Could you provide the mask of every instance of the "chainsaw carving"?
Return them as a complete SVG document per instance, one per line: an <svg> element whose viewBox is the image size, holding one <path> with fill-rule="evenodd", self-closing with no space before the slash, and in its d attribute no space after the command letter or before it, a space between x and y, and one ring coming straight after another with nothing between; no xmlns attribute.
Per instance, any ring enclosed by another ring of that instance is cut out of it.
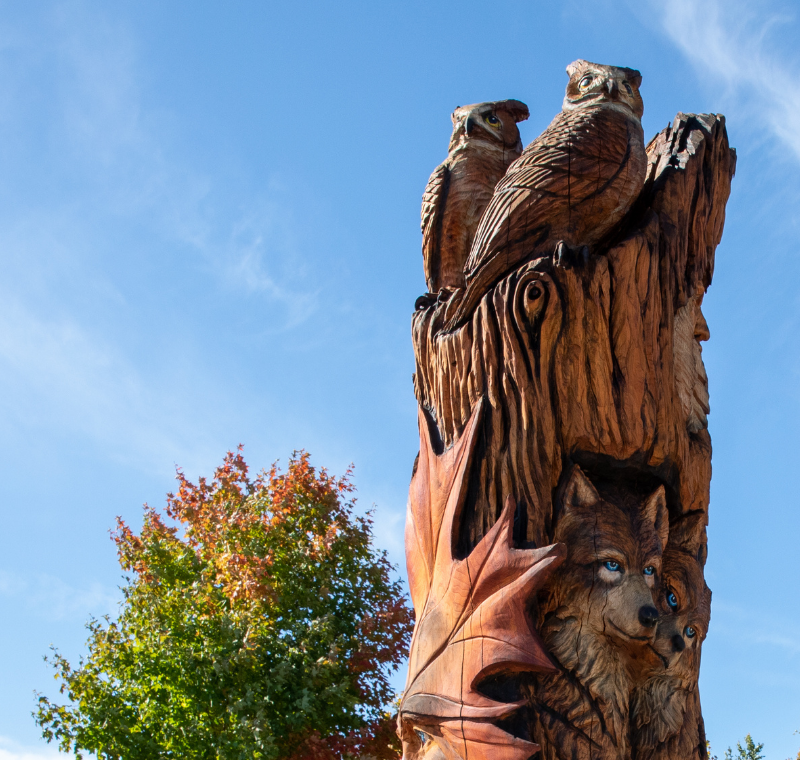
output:
<svg viewBox="0 0 800 760"><path fill-rule="evenodd" d="M705 537L704 514L690 514L680 519L671 529L669 544L663 556L663 577L659 599L660 615L654 647L661 660L649 669L649 677L634 690L631 705L634 753L635 760L668 760L672 758L696 759L703 757L706 735L694 709L689 709L693 699L698 705L697 681L699 674L701 644L707 634L710 618L711 593L703 578L703 564L705 557Z"/></svg>
<svg viewBox="0 0 800 760"><path fill-rule="evenodd" d="M508 167L523 151L517 123L528 118L529 112L525 104L515 100L506 100L458 107L452 114L453 129L447 159L433 171L423 195L421 222L426 283L431 294L437 294L441 288L453 289L464 287L464 268L478 224L499 180L503 177Z"/></svg>
<svg viewBox="0 0 800 760"><path fill-rule="evenodd" d="M602 496L577 465L570 472L557 515L555 538L567 546L568 557L541 596L540 617L543 642L560 667L554 675L541 678L533 696L537 722L534 735L543 747L542 758L624 757L628 755L628 715L631 692L641 673L643 662L652 659L647 649L654 643L659 615L654 597L662 568L662 553L667 543L668 517L663 485L643 499L614 483L604 483Z"/></svg>
<svg viewBox="0 0 800 760"><path fill-rule="evenodd" d="M570 79L562 112L510 167L484 212L464 269L464 280L419 301L411 323L416 365L414 389L420 407L421 451L410 491L407 555L412 598L418 617L400 723L407 759L525 758L537 743L546 760L651 760L677 757L707 760L697 684L702 644L708 630L711 597L703 579L711 470L708 391L700 344L709 334L700 306L711 281L735 164L722 116L682 114L643 148L638 72L579 61L568 68ZM555 569L564 544L567 560Z"/></svg>
<svg viewBox="0 0 800 760"><path fill-rule="evenodd" d="M700 342L708 340L710 336L709 330L701 309L704 291L701 284L697 284L697 291L675 314L673 346L675 366L675 377L676 387L686 421L686 426L690 433L697 433L708 426L707 417L709 410L708 381L703 362Z"/></svg>
<svg viewBox="0 0 800 760"><path fill-rule="evenodd" d="M455 319L465 318L490 285L521 262L536 255L551 254L559 240L568 247L592 246L604 237L626 215L644 182L646 162L642 125L643 103L639 91L641 77L638 71L589 63L580 59L567 68L570 77L561 111L541 136L528 146L499 183L478 228L466 267L466 294Z"/></svg>
<svg viewBox="0 0 800 760"><path fill-rule="evenodd" d="M525 760L539 748L527 740L511 736L491 721L512 714L523 702L500 702L479 692L481 681L495 674L554 670L553 665L542 647L526 608L535 593L563 557L563 547L557 545L539 549L516 550L511 543L515 504L508 499L497 522L465 559L455 555L455 532L464 503L482 407L479 401L459 442L447 452L436 454L432 425L420 410L420 452L411 484L406 530L406 546L410 588L417 621L411 645L407 683L400 709L399 728L406 760L436 757L456 758Z"/></svg>

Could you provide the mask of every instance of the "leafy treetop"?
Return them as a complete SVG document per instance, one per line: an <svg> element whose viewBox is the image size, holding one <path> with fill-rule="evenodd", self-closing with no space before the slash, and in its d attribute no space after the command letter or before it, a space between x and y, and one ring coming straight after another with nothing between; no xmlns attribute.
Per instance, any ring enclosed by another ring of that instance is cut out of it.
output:
<svg viewBox="0 0 800 760"><path fill-rule="evenodd" d="M338 479L310 465L308 453L295 453L283 474L275 466L251 480L241 450L228 454L212 479L192 483L178 470L178 493L168 495L165 515L146 506L139 535L120 519L114 536L123 570L128 571L119 618L89 621L88 653L75 668L55 650L51 661L69 703L58 705L41 694L35 718L48 741L57 741L62 751L89 751L107 760L206 759L323 760L368 754L380 759L397 756L391 719L385 711L394 696L387 677L404 659L412 624L411 611L386 555L372 548L372 518L355 514L350 472Z"/></svg>

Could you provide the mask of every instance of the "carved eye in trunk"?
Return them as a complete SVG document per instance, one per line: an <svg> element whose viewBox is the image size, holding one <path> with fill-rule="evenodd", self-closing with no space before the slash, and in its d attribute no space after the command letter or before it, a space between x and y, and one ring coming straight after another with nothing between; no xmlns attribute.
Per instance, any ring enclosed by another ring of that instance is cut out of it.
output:
<svg viewBox="0 0 800 760"><path fill-rule="evenodd" d="M540 315L544 308L546 301L546 292L544 284L539 280L532 280L527 286L524 295L524 308L529 320L533 321Z"/></svg>

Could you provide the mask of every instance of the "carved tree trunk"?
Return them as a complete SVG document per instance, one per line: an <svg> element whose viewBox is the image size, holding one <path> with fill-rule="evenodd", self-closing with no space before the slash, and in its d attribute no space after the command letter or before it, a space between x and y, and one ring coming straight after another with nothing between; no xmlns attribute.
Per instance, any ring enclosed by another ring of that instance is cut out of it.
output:
<svg viewBox="0 0 800 760"><path fill-rule="evenodd" d="M412 330L416 364L414 387L420 405L434 421L446 451L459 440L478 403L483 406L454 544L456 557L466 558L499 519L509 495L517 506L513 530L517 547L543 547L559 539L555 527L566 483L576 464L601 503L642 502L661 485L665 490L671 531L662 562L672 588L685 601L673 610L656 601L672 618L692 650L676 666L636 651L621 665L617 643L603 644L603 657L586 650L593 662L610 656L615 675L595 672L558 654L569 629L569 592L540 591L534 615L558 672L539 676L528 690L530 738L542 745L542 758L707 757L697 684L701 641L707 630L708 593L702 580L711 471L711 445L707 429L708 395L699 342L709 337L700 306L713 274L715 249L721 238L735 160L722 116L678 114L674 122L649 143L647 178L641 196L612 238L592 249L527 260L484 294L468 321L448 330L455 299L440 301L415 311ZM592 646L579 636L578 646Z"/></svg>

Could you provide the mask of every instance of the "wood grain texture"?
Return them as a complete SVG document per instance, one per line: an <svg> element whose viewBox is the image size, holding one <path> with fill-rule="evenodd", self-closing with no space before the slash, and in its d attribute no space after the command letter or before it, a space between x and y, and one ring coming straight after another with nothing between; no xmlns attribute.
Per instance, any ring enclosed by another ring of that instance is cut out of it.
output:
<svg viewBox="0 0 800 760"><path fill-rule="evenodd" d="M702 641L707 631L710 595L703 580L711 471L711 444L707 429L708 395L699 342L709 337L700 304L713 276L715 250L721 238L735 162L722 115L678 114L674 122L648 144L642 189L623 219L586 249L580 232L566 250L550 237L546 249L520 242L520 257L500 265L474 288L474 304L465 309L464 291L422 305L412 318L412 335L416 364L413 388L429 429L442 439L439 457L452 457L469 429L470 464L462 477L463 505L452 527L454 557L469 557L500 521L505 531L515 509L512 531L515 547L544 547L554 542L564 486L575 464L611 503L634 503L663 486L671 531L657 563L665 568L651 594L660 615L650 653L621 666L633 650L610 643L600 649L611 676L624 672L616 687L612 721L607 698L592 688L582 664L557 661L559 673L538 676L526 686L531 712L530 731L548 759L706 757L697 681ZM554 641L582 620L549 608L550 585L540 592L536 614L546 641ZM669 704L671 712L660 723L650 716L656 703ZM667 593L680 587L682 597L676 610L667 603ZM688 625L700 631L689 648L684 633ZM685 639L682 651L671 651L678 632ZM478 422L472 415L478 403L483 408Z"/></svg>
<svg viewBox="0 0 800 760"><path fill-rule="evenodd" d="M512 537L515 502L508 499L499 519L466 557L460 558L455 553L454 530L461 515L483 404L479 399L460 439L449 451L438 454L435 430L420 411L421 448L411 483L406 531L406 546L410 588L417 620L411 645L407 681L400 710L399 731L406 759L427 756L434 745L447 756L493 757L504 747L504 757L526 760L538 747L530 742L512 737L492 723L489 719L506 717L523 703L499 701L480 692L480 682L497 672L539 672L555 670L537 635L527 605L565 555L561 544L538 549L516 549Z"/></svg>
<svg viewBox="0 0 800 760"><path fill-rule="evenodd" d="M517 123L529 117L527 105L515 99L461 106L452 113L453 130L447 158L431 174L423 195L421 212L422 248L426 283L430 292L436 294L443 288L452 289L465 287L464 268L477 227L498 183L511 163L521 155L522 145Z"/></svg>
<svg viewBox="0 0 800 760"><path fill-rule="evenodd" d="M632 70L577 61L569 69L571 75L562 110L543 133L528 146L499 183L476 232L466 267L466 290L454 318L454 325L470 314L476 302L497 279L530 257L552 252L557 242L562 241L568 246L593 246L605 237L623 218L642 189L646 164L641 118L643 106L638 91L639 73Z"/></svg>

